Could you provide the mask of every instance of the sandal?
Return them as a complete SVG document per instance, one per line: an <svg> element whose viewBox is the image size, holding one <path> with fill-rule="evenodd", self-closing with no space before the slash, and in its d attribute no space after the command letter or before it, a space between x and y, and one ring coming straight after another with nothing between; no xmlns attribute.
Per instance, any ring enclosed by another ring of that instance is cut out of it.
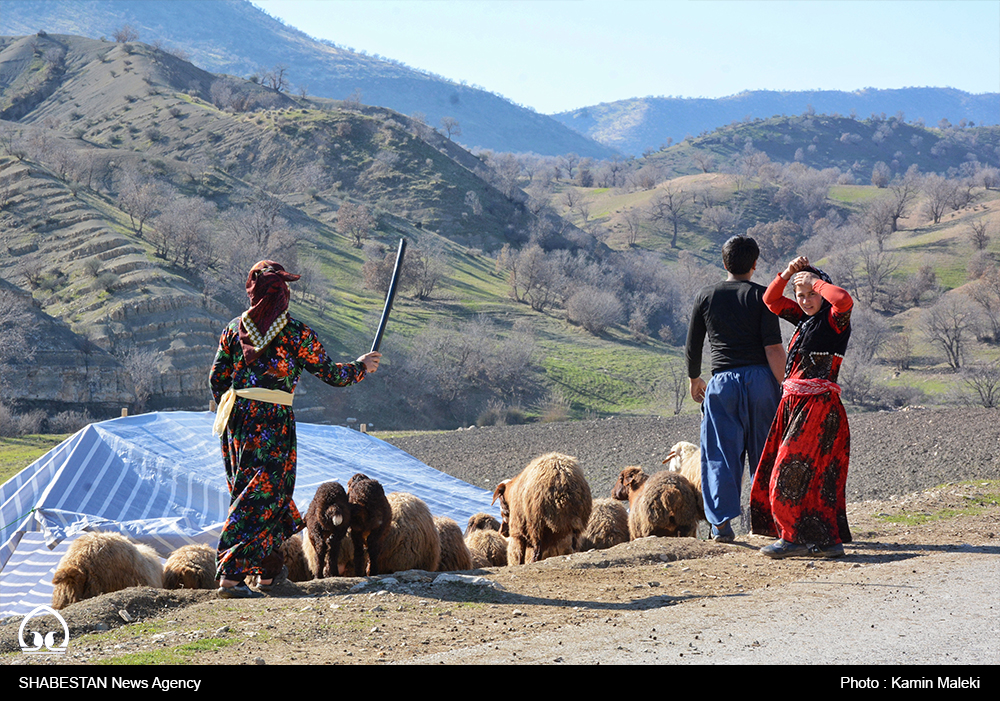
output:
<svg viewBox="0 0 1000 701"><path fill-rule="evenodd" d="M825 547L821 547L816 545L809 546L809 553L817 557L830 558L837 558L845 556L845 551L842 543L837 543Z"/></svg>
<svg viewBox="0 0 1000 701"><path fill-rule="evenodd" d="M225 599L237 599L260 598L264 595L259 592L256 592L250 589L244 581L240 581L239 583L231 587L226 587L220 586L217 592L217 597Z"/></svg>
<svg viewBox="0 0 1000 701"><path fill-rule="evenodd" d="M774 559L806 555L810 555L810 549L808 545L790 542L779 538L779 539L770 545L761 548L760 553Z"/></svg>
<svg viewBox="0 0 1000 701"><path fill-rule="evenodd" d="M268 592L276 586L288 581L288 570L287 565L283 565L281 570L272 578L270 583L266 584L259 582L257 588L263 592Z"/></svg>

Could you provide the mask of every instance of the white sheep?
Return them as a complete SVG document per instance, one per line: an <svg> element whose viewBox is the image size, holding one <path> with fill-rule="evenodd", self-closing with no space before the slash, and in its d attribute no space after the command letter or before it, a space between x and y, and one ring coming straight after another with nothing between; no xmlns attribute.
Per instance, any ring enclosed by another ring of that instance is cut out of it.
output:
<svg viewBox="0 0 1000 701"><path fill-rule="evenodd" d="M687 478L701 495L702 490L701 453L699 447L689 442L681 441L674 445L663 462L670 471L680 474Z"/></svg>
<svg viewBox="0 0 1000 701"><path fill-rule="evenodd" d="M52 609L61 609L73 603L104 594L136 586L163 588L163 566L156 552L149 546L134 543L124 536L111 532L89 532L82 535L73 542L58 564L52 580L54 587L52 602Z"/></svg>
<svg viewBox="0 0 1000 701"><path fill-rule="evenodd" d="M508 537L508 565L524 564L527 550L531 549L531 562L540 561L551 553L562 552L568 542L570 553L587 524L592 507L591 491L576 458L556 453L550 453L535 459L518 475L498 485L494 493L494 502L499 499L503 518L501 534Z"/></svg>

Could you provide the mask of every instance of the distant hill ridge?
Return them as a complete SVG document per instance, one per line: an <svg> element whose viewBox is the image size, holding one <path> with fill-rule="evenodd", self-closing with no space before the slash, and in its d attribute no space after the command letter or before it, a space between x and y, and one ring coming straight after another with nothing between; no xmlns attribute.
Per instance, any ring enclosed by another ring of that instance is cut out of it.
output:
<svg viewBox="0 0 1000 701"><path fill-rule="evenodd" d="M460 123L461 135L454 138L471 148L555 155L572 152L601 159L613 155L613 151L548 117L517 105L493 93L470 87L396 63L320 42L272 17L246 0L188 0L168 3L148 0L21 0L4 3L0 18L0 35L29 35L42 32L109 38L125 24L136 30L141 42L172 47L200 68L216 73L226 73L244 78L281 64L287 67L286 76L294 91L306 90L309 95L344 100L359 90L361 103L383 106L405 115L421 112L430 126L437 127L443 117L452 117Z"/></svg>
<svg viewBox="0 0 1000 701"><path fill-rule="evenodd" d="M599 104L559 113L552 116L569 127L623 153L638 155L648 148L658 148L669 140L679 141L688 136L696 136L733 122L750 119L765 119L778 115L797 115L811 111L822 114L848 116L854 113L859 119L884 114L889 117L901 114L906 122L921 120L928 126L936 126L942 118L957 126L963 120L980 125L1000 125L1000 93L973 94L950 88L924 87L880 90L869 88L852 92L836 91L746 91L732 96L716 99L700 98L644 97Z"/></svg>

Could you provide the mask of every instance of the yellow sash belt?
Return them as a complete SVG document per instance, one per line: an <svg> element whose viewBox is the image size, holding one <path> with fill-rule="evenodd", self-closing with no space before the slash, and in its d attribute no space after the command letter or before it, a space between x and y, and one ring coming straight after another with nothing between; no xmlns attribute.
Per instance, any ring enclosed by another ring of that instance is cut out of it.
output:
<svg viewBox="0 0 1000 701"><path fill-rule="evenodd" d="M235 389L231 388L222 395L217 411L217 415L213 427L213 435L218 437L222 435L227 425L237 396L263 402L292 406L294 394L283 391L252 387L251 388Z"/></svg>

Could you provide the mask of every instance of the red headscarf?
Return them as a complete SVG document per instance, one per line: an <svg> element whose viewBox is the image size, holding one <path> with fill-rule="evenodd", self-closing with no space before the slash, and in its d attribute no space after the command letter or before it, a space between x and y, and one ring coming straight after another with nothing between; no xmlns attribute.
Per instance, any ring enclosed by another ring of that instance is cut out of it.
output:
<svg viewBox="0 0 1000 701"><path fill-rule="evenodd" d="M246 290L250 300L250 307L242 316L239 336L245 359L249 363L254 362L263 352L267 345L287 323L287 311L290 295L287 282L299 280L300 276L286 272L283 266L273 261L263 260L251 267L246 284Z"/></svg>

